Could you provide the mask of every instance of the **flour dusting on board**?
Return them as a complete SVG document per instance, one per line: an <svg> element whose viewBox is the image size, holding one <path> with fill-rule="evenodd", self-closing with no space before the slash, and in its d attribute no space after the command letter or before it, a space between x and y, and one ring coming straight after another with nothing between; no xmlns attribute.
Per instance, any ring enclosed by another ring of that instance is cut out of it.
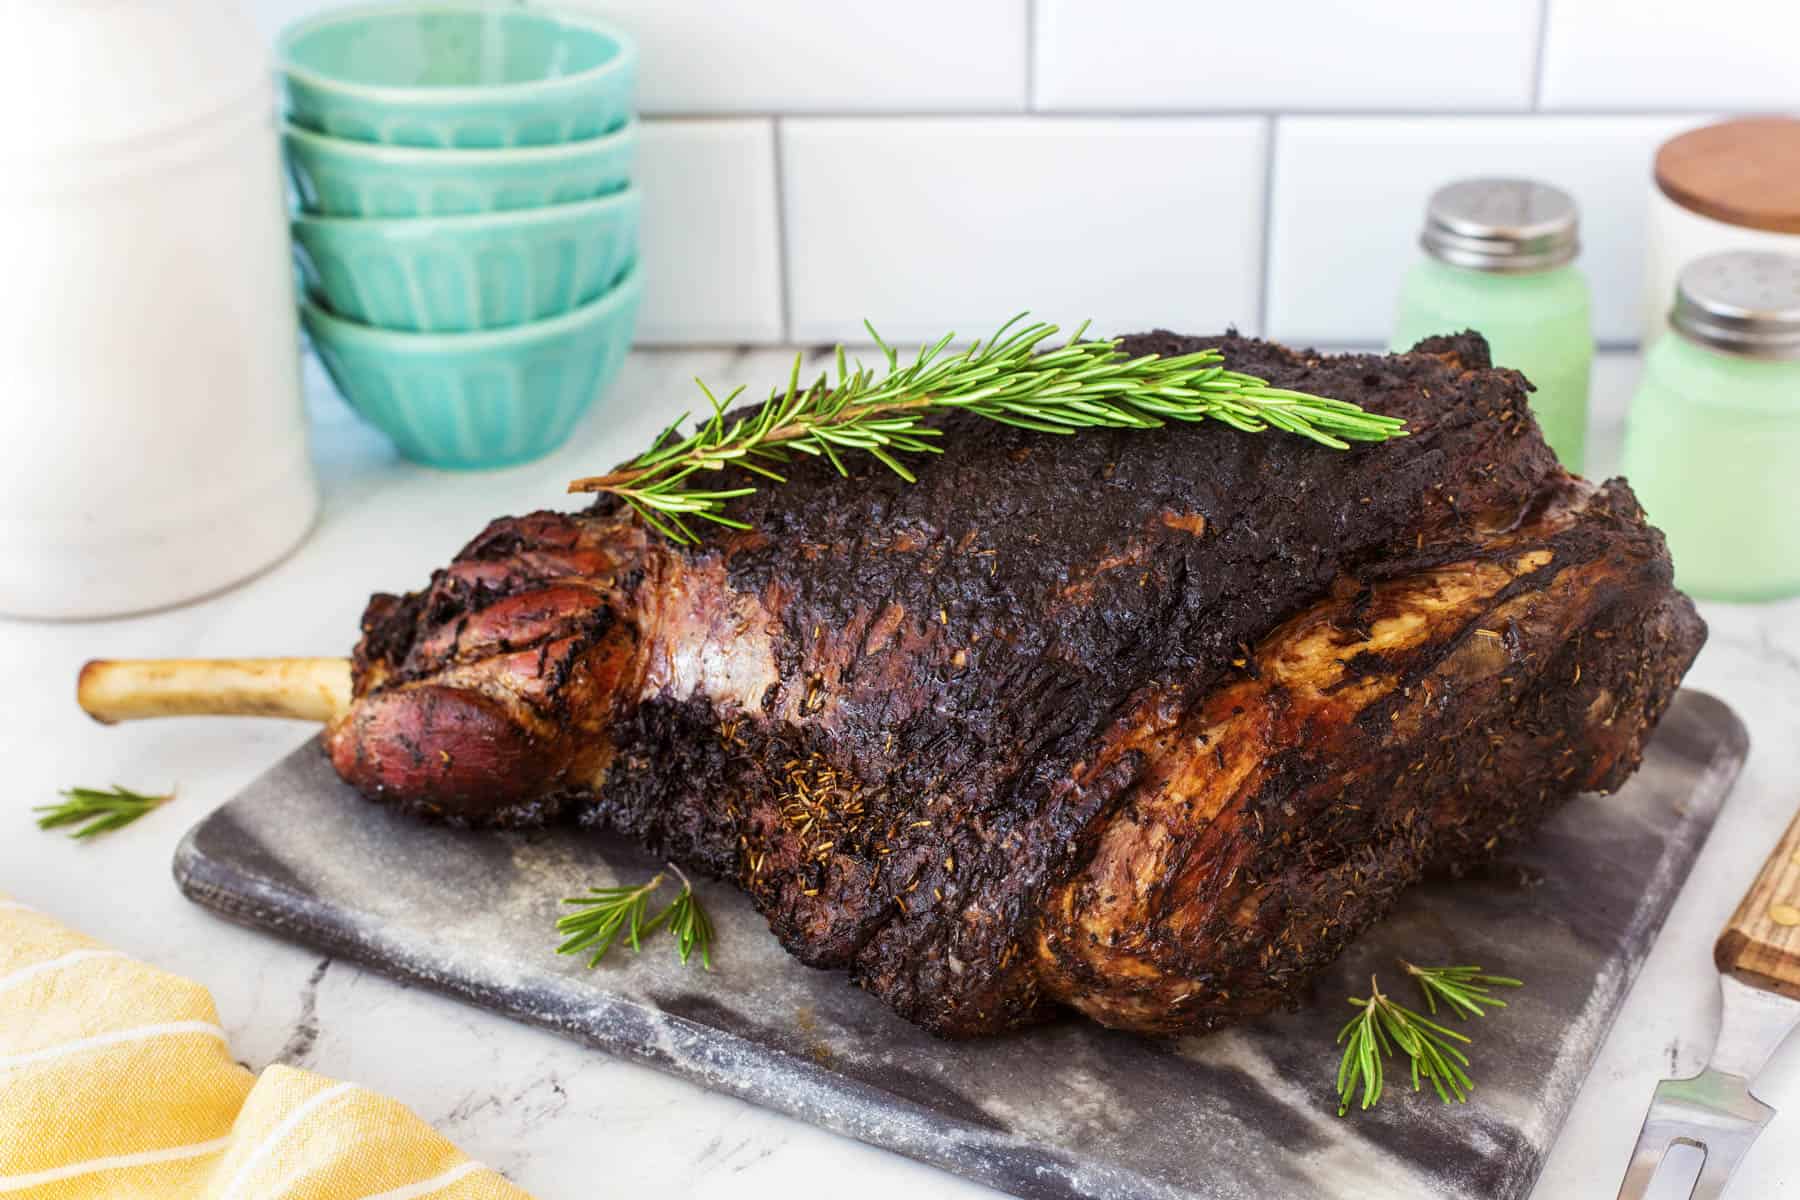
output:
<svg viewBox="0 0 1800 1200"><path fill-rule="evenodd" d="M832 1129L1026 1197L1054 1200L1261 1200L1276 1196L1525 1198L1594 1056L1716 815L1745 751L1742 727L1724 705L1691 690L1678 696L1638 772L1617 796L1580 798L1550 820L1533 846L1480 878L1419 888L1321 974L1301 1008L1214 1036L1155 1042L1073 1020L1002 1038L938 1042L830 972L810 970L786 955L741 894L722 884L697 886L717 928L713 972L682 967L665 942L608 958L596 971L554 953L557 898L654 872L659 864L618 840L572 829L505 835L467 834L419 823L365 803L339 781L315 743L302 748L191 832L175 868L186 894L226 916ZM1465 1106L1411 1093L1397 1069L1379 1106L1337 1118L1335 1033L1373 972L1400 988L1398 958L1426 954L1525 976L1503 1017L1484 1021L1472 1050L1478 1086Z"/></svg>

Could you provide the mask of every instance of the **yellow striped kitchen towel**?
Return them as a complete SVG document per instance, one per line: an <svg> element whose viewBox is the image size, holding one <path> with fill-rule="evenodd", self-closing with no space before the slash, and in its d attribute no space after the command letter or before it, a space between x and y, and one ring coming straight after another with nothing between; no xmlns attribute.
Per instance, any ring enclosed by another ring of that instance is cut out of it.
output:
<svg viewBox="0 0 1800 1200"><path fill-rule="evenodd" d="M277 1065L254 1077L231 1058L213 1001L206 989L110 950L42 914L0 896L0 1196L50 1200L351 1200L529 1200L527 1194L464 1155L398 1103L361 1088Z"/></svg>

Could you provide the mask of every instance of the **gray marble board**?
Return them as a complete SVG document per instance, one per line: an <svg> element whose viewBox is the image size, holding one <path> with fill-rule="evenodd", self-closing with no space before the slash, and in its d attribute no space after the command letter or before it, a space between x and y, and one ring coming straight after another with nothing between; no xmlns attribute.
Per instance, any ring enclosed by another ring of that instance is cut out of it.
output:
<svg viewBox="0 0 1800 1200"><path fill-rule="evenodd" d="M174 872L186 895L226 917L364 964L1028 1198L1525 1197L1590 1065L1724 800L1748 747L1742 723L1712 696L1684 690L1659 729L1642 769L1618 795L1582 797L1556 815L1533 845L1477 879L1419 887L1323 974L1300 1010L1212 1036L1157 1043L1071 1020L1003 1039L945 1044L904 1023L837 974L810 970L785 955L741 894L720 884L700 888L718 927L714 972L682 968L662 941L635 957L618 951L594 972L552 952L558 900L595 884L645 877L656 865L627 843L570 830L497 835L463 833L412 822L362 801L334 776L316 741L300 748L197 826L178 849ZM1465 1107L1400 1089L1369 1113L1335 1116L1333 1036L1373 970L1400 984L1394 961L1402 953L1504 969L1529 980L1504 1013L1483 1023L1473 1052L1478 1089Z"/></svg>

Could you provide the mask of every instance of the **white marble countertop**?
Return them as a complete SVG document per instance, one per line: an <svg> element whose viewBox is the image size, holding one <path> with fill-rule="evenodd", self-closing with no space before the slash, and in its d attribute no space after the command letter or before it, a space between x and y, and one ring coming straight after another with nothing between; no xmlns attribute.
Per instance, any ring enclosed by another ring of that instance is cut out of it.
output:
<svg viewBox="0 0 1800 1200"><path fill-rule="evenodd" d="M564 505L563 480L608 465L639 446L693 397L689 375L733 383L785 375L786 354L719 350L636 353L611 394L561 453L527 468L453 476L404 463L347 412L309 364L316 451L327 497L321 522L298 553L249 584L199 603L136 619L59 625L0 622L0 657L19 686L0 702L12 811L0 827L0 888L118 947L211 987L238 1058L255 1068L282 1060L397 1096L473 1154L545 1200L609 1196L755 1199L791 1196L799 1179L811 1190L853 1189L859 1199L995 1196L985 1188L460 1004L217 920L180 897L168 873L173 848L189 826L310 733L298 724L252 720L172 721L105 729L88 722L70 698L77 667L88 657L344 654L369 591L415 588L493 515ZM1718 1007L1709 947L1800 797L1800 602L1768 606L1703 605L1712 639L1687 681L1727 699L1751 726L1753 755L1593 1071L1541 1179L1539 1198L1613 1196L1655 1080L1698 1069L1710 1047ZM32 830L26 809L74 783L179 786L179 802L124 832L88 845ZM1765 1073L1758 1092L1781 1112L1744 1163L1733 1196L1800 1195L1800 1037L1795 1037ZM1596 365L1594 438L1597 470L1610 468L1637 364L1633 356L1607 355Z"/></svg>

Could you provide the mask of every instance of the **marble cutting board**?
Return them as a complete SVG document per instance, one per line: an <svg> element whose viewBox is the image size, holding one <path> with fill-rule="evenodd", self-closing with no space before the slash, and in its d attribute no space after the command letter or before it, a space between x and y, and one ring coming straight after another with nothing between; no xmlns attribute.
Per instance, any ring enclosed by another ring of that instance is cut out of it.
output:
<svg viewBox="0 0 1800 1200"><path fill-rule="evenodd" d="M568 830L499 835L463 833L417 824L362 801L334 776L316 741L304 745L191 831L176 854L175 875L187 896L225 916L936 1165L1024 1197L1170 1200L1293 1197L1524 1197L1748 751L1743 724L1715 698L1687 689L1676 698L1638 773L1619 795L1582 797L1555 816L1534 844L1475 880L1419 887L1322 975L1300 1011L1213 1036L1155 1043L1072 1020L1004 1039L944 1044L907 1025L837 974L810 970L784 954L741 894L719 884L700 888L718 929L714 972L680 968L665 940L638 956L617 952L595 972L552 952L558 899L593 885L646 877L657 866L627 843ZM1505 1012L1482 1023L1473 1052L1478 1091L1458 1108L1399 1088L1369 1113L1335 1116L1333 1037L1374 970L1398 989L1397 956L1427 953L1435 960L1478 963L1528 979Z"/></svg>

